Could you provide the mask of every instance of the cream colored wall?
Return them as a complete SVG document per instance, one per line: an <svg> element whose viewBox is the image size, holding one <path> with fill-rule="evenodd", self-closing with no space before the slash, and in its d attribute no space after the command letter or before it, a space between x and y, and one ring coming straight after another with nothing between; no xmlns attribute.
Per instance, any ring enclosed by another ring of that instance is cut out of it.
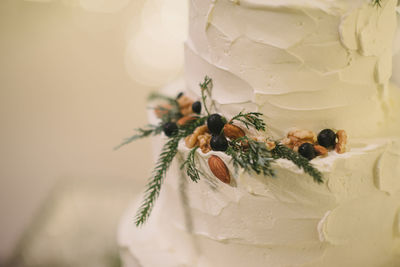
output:
<svg viewBox="0 0 400 267"><path fill-rule="evenodd" d="M41 3L11 0L1 0L0 5L0 260L10 254L20 235L47 194L57 181L76 177L86 179L95 177L136 180L140 188L149 174L152 164L149 140L141 141L115 152L111 149L123 138L131 134L133 128L146 124L146 96L152 88L136 83L126 66L126 50L129 34L138 30L140 25L140 11L144 0L121 0L113 13L93 12L75 5L65 4L66 0ZM96 1L86 1L89 7L95 5Z"/></svg>

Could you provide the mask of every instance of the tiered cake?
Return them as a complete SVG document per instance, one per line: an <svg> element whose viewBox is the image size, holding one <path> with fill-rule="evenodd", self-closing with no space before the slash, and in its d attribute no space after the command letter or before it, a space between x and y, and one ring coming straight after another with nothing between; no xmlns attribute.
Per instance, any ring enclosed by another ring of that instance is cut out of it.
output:
<svg viewBox="0 0 400 267"><path fill-rule="evenodd" d="M207 167L207 160L212 155L219 155L232 171L231 158L220 152L197 153L204 176L198 183L191 182L179 168L178 162L169 170L158 201L148 222L140 228L135 227L133 220L137 205L127 212L120 229L119 236L125 266L162 267L188 266L209 267L290 267L400 267L400 90L390 84L392 60L392 44L396 26L396 0L382 0L379 8L367 0L190 0L190 33L185 49L185 81L168 86L166 91L173 95L177 91L183 91L195 97L200 98L199 82L207 75L213 78L213 97L219 111L228 117L244 109L263 113L269 135L281 139L293 128L309 129L317 132L325 128L345 129L349 136L348 152L341 154L332 151L325 157L316 158L310 162L324 174L324 184L319 184L289 161L279 159L275 164L276 178L232 172L233 182L226 185L214 177ZM189 150L181 143L177 161L185 157Z"/></svg>

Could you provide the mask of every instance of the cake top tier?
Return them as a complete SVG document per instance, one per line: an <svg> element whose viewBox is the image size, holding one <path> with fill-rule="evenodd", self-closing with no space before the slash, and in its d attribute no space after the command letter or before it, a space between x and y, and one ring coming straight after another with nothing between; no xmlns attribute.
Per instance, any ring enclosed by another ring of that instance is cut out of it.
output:
<svg viewBox="0 0 400 267"><path fill-rule="evenodd" d="M281 136L291 128L305 128L317 131L325 127L344 128L353 136L376 136L392 119L393 104L389 81L392 71L392 44L396 26L396 0L382 0L380 8L368 0L240 0L192 0L190 6L190 30L186 48L186 81L191 90L199 94L198 84L206 74L214 79L214 97L223 112L236 112L242 108L258 110L266 115L265 119L274 135Z"/></svg>

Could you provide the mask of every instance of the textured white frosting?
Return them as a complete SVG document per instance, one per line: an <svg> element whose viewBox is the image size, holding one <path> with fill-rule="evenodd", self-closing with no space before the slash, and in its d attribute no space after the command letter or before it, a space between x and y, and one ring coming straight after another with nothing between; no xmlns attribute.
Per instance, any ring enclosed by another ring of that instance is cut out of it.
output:
<svg viewBox="0 0 400 267"><path fill-rule="evenodd" d="M339 266L366 267L400 267L400 138L388 139L364 140L352 144L350 152L340 155L332 151L328 157L312 160L313 164L324 172L325 181L324 185L319 185L288 161L282 159L276 163L277 177L273 178L242 173L238 175L231 173L234 179L231 185L224 184L214 177L207 167L206 161L210 155L215 154L221 156L232 170L229 159L221 152L200 153L197 158L205 175L199 183L193 183L183 176L177 166L170 171L155 209L148 223L141 229L136 229L132 224L133 212L129 214L120 233L121 242L126 249L137 256L142 266L195 266L204 267L225 266L240 267L244 266L299 267L335 267ZM184 157L188 150L181 145L179 157Z"/></svg>
<svg viewBox="0 0 400 267"><path fill-rule="evenodd" d="M185 49L186 68L186 79L189 89L199 94L198 82L207 74L214 79L214 98L228 111L242 109L244 102L250 108L257 109L263 113L272 133L276 136L281 136L292 127L308 128L316 131L324 127L345 128L352 137L371 137L384 132L387 125L393 122L392 105L389 101L392 95L388 81L391 75L393 38L396 28L396 0L384 0L381 9L372 6L369 1L344 1L254 0L237 1L219 0L191 0L189 39Z"/></svg>
<svg viewBox="0 0 400 267"><path fill-rule="evenodd" d="M128 211L119 231L119 241L124 250L124 258L132 260L134 254L138 266L253 267L400 267L400 90L390 84L393 35L396 29L395 0L384 0L381 9L372 7L367 0L191 0L190 36L185 49L186 66L185 83L172 84L167 91L188 89L195 96L199 96L198 83L207 75L214 79L213 98L217 101L219 110L227 117L243 109L264 112L270 134L280 138L291 128L296 127L318 131L324 128L345 129L350 135L349 153L340 154L331 151L327 157L313 159L312 163L323 172L325 183L320 186L290 162L280 159L275 165L277 177L273 178L242 173L234 174L230 185L222 184L208 169L207 160L210 155L219 155L233 171L229 158L220 152L198 153L196 157L204 175L199 183L191 182L178 167L188 151L182 143L179 149L177 160L167 176L163 189L148 223L141 229L134 228L133 221L136 204Z"/></svg>

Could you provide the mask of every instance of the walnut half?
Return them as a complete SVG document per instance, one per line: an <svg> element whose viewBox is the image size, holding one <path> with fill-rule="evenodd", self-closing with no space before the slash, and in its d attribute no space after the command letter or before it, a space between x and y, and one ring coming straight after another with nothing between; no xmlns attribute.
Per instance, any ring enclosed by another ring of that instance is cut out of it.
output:
<svg viewBox="0 0 400 267"><path fill-rule="evenodd" d="M347 132L346 134L345 130L338 130L336 134L338 139L337 143L335 147L335 151L340 154L344 153L346 152L347 138Z"/></svg>
<svg viewBox="0 0 400 267"><path fill-rule="evenodd" d="M193 133L185 138L185 143L188 148L192 148L198 145L198 137L201 135L205 134L207 132L208 134L208 129L207 125L203 125L198 127L197 127Z"/></svg>

